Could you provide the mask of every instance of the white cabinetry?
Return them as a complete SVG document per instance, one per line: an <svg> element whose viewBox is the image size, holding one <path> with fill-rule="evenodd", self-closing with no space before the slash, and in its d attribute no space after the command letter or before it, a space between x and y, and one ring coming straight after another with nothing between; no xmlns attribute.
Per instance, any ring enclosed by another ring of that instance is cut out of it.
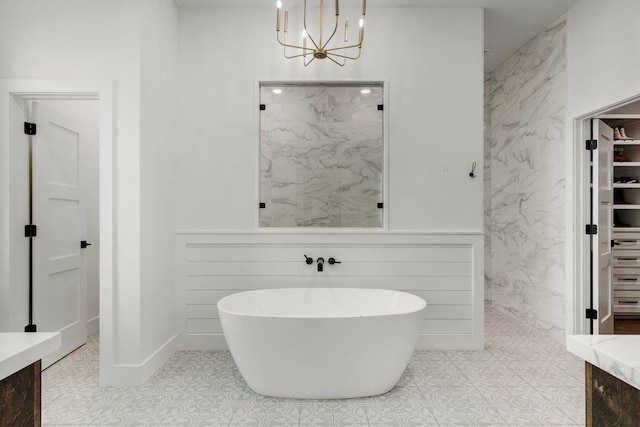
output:
<svg viewBox="0 0 640 427"><path fill-rule="evenodd" d="M613 234L615 244L613 250L613 306L614 314L621 315L640 314L640 232L627 232L615 231Z"/></svg>
<svg viewBox="0 0 640 427"><path fill-rule="evenodd" d="M603 120L614 129L624 127L627 136L633 140L615 140L614 145L613 178L613 244L612 257L613 311L616 316L633 315L640 316L640 119L633 117L611 117Z"/></svg>

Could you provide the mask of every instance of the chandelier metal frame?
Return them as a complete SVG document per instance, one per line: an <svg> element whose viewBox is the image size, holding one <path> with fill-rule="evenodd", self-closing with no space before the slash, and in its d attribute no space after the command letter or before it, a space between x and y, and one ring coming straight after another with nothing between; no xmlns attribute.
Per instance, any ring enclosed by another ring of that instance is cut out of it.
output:
<svg viewBox="0 0 640 427"><path fill-rule="evenodd" d="M362 13L359 23L359 30L358 43L348 46L349 24L348 17L345 21L344 26L344 46L329 46L337 33L340 13L339 10L339 0L335 0L335 22L330 36L324 42L323 37L324 11L324 0L319 0L319 34L317 38L312 37L307 30L307 0L304 0L303 17L302 45L287 43L286 38L289 20L287 8L284 12L283 38L281 41L281 17L282 1L278 0L276 4L277 8L276 27L276 37L279 44L283 46L283 53L286 59L290 59L302 57L305 68L316 59L329 59L339 66L344 66L348 60L356 60L360 57L364 36L364 22L366 14L366 0L362 0ZM300 50L301 53L290 55L287 54L287 48ZM352 53L352 49L357 49L357 54ZM307 47L307 38L311 43Z"/></svg>

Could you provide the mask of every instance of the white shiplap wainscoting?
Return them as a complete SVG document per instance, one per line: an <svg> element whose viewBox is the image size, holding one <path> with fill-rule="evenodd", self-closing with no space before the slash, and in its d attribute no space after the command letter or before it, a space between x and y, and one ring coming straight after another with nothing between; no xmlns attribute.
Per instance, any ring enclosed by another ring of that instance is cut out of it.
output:
<svg viewBox="0 0 640 427"><path fill-rule="evenodd" d="M395 289L412 293L425 299L428 305L417 349L482 349L484 345L483 308L484 289L483 274L483 235L479 233L266 233L240 232L198 232L182 231L176 233L176 246L177 326L181 349L226 349L216 305L223 296L246 290L291 287L346 287ZM319 256L325 259L324 272L318 272L316 263L308 266L305 262L304 254L316 260ZM332 256L342 264L329 265L326 261Z"/></svg>

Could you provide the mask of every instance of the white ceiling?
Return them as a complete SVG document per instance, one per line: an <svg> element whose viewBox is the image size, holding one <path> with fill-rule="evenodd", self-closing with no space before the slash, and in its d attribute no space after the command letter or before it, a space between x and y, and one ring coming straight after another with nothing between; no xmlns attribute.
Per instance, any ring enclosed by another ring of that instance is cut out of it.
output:
<svg viewBox="0 0 640 427"><path fill-rule="evenodd" d="M505 60L557 18L581 0L368 0L367 8L386 7L417 7L440 8L457 8L480 7L485 8L485 47L492 49L485 54L485 71L492 71ZM174 0L179 7L273 7L276 0ZM360 0L350 0L358 4Z"/></svg>

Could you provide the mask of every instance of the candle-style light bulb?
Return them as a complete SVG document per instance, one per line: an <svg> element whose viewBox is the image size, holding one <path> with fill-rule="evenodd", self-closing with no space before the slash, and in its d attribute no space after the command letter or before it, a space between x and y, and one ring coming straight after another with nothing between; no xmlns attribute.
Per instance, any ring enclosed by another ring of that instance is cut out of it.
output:
<svg viewBox="0 0 640 427"><path fill-rule="evenodd" d="M339 16L339 0L335 0L335 15L338 16Z"/></svg>
<svg viewBox="0 0 640 427"><path fill-rule="evenodd" d="M360 26L359 35L359 41L360 45L363 41L364 35L364 18L361 18L359 21L359 28Z"/></svg>
<svg viewBox="0 0 640 427"><path fill-rule="evenodd" d="M276 30L278 33L280 30L280 23L281 13L282 1L280 0L278 0L276 4L277 8Z"/></svg>
<svg viewBox="0 0 640 427"><path fill-rule="evenodd" d="M348 16L345 21L344 32L344 42L346 43L348 40L349 25Z"/></svg>
<svg viewBox="0 0 640 427"><path fill-rule="evenodd" d="M307 54L307 32L303 28L302 33L303 52L303 56L306 56Z"/></svg>
<svg viewBox="0 0 640 427"><path fill-rule="evenodd" d="M288 31L288 8L285 8L284 17L284 32L287 33Z"/></svg>
<svg viewBox="0 0 640 427"><path fill-rule="evenodd" d="M366 0L363 0L362 3L362 15L366 15Z"/></svg>

